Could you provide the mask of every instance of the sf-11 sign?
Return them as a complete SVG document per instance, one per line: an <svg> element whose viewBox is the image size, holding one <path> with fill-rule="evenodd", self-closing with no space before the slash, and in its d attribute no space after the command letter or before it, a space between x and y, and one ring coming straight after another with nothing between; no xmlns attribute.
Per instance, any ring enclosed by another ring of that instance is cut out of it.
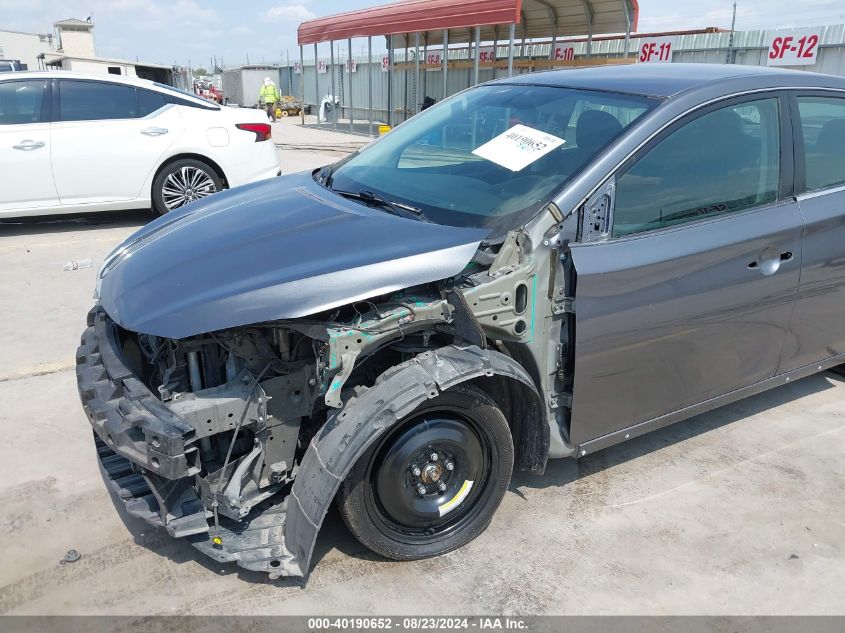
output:
<svg viewBox="0 0 845 633"><path fill-rule="evenodd" d="M810 29L804 29L775 33L769 45L767 60L767 66L786 66L809 65L815 64L817 60L817 54L820 35L818 31Z"/></svg>
<svg viewBox="0 0 845 633"><path fill-rule="evenodd" d="M668 63L672 61L673 51L673 38L669 37L661 37L657 38L646 38L641 40L637 62L640 63Z"/></svg>

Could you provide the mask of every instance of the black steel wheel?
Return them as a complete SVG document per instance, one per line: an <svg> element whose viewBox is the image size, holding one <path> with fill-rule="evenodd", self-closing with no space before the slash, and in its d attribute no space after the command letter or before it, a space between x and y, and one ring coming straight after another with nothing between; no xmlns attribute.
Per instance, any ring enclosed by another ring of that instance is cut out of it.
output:
<svg viewBox="0 0 845 633"><path fill-rule="evenodd" d="M351 531L368 548L388 558L409 560L439 555L462 546L476 537L487 527L507 488L513 468L513 445L507 421L494 400L483 391L471 385L459 385L430 400L398 424L360 458L341 486L337 501L340 512Z"/></svg>

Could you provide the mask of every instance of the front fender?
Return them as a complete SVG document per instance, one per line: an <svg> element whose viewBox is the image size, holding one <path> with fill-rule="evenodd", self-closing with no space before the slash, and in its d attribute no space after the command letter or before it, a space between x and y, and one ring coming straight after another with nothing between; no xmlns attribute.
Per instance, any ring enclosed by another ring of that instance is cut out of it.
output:
<svg viewBox="0 0 845 633"><path fill-rule="evenodd" d="M312 440L304 456L289 497L284 529L285 545L293 558L279 574L307 575L318 531L340 484L357 460L386 430L411 413L422 403L455 385L472 379L498 377L517 382L529 401L525 405L535 417L531 432L540 435L541 451L543 442L547 453L549 434L540 397L529 375L521 365L502 353L473 346L463 347L449 346L434 351L426 352L387 371L378 378L375 385L360 396L349 400L345 407L331 414L326 424ZM526 421L520 420L524 437Z"/></svg>

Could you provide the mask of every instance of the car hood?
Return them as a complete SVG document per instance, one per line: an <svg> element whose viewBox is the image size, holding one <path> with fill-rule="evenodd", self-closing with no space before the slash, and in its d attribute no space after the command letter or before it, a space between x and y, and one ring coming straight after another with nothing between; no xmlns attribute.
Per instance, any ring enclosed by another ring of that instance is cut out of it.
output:
<svg viewBox="0 0 845 633"><path fill-rule="evenodd" d="M307 172L259 182L224 192L157 219L128 238L105 261L98 279L98 298L109 316L125 329L170 338L177 338L271 320L301 317L355 301L456 275L468 264L488 230L451 227L407 219L345 199L319 186Z"/></svg>

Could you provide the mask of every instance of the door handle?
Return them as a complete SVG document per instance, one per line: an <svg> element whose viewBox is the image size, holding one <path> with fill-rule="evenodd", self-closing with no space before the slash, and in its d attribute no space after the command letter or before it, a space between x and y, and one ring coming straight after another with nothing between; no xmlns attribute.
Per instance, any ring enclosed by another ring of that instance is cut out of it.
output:
<svg viewBox="0 0 845 633"><path fill-rule="evenodd" d="M166 134L170 131L165 128L155 127L151 127L145 129L141 131L142 134L153 137L162 135Z"/></svg>
<svg viewBox="0 0 845 633"><path fill-rule="evenodd" d="M23 141L19 144L13 146L14 149L25 151L31 151L45 146L45 143L42 141L33 141L28 139Z"/></svg>
<svg viewBox="0 0 845 633"><path fill-rule="evenodd" d="M778 253L773 247L767 247L758 258L747 265L747 269L758 270L765 276L772 275L778 271L782 263L792 261L794 254L790 251L786 251Z"/></svg>

